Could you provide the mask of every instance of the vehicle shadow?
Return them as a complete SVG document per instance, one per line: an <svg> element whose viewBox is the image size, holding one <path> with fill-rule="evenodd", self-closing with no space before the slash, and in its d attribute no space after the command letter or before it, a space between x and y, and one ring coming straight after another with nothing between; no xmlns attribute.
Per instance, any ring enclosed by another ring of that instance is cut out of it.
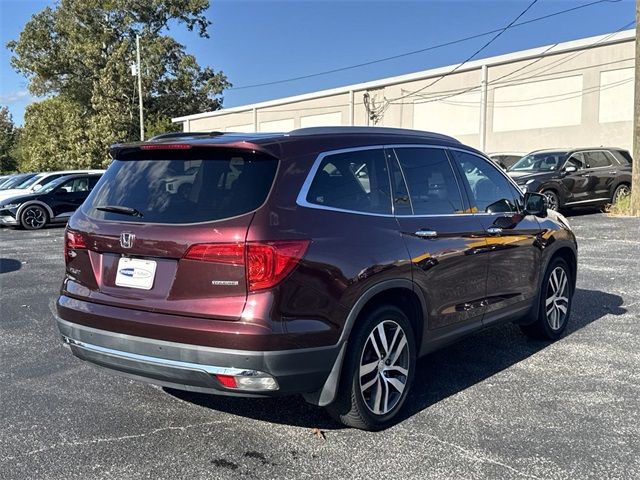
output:
<svg viewBox="0 0 640 480"><path fill-rule="evenodd" d="M548 346L550 342L533 340L522 334L518 326L513 324L504 324L481 331L443 349L428 355L419 361L413 387L398 422L410 417L448 397L466 389L533 355ZM168 393L182 400L215 410L273 423L321 429L339 429L343 427L328 416L323 409L307 404L301 397L284 397L265 399L237 398L194 393L165 388ZM564 336L575 332L607 315L621 315L626 313L622 297L600 291L577 289L574 298L571 319Z"/></svg>
<svg viewBox="0 0 640 480"><path fill-rule="evenodd" d="M18 260L6 258L0 258L0 274L8 273L16 271L21 269L22 263Z"/></svg>
<svg viewBox="0 0 640 480"><path fill-rule="evenodd" d="M602 214L604 211L604 207L574 207L576 208L562 210L562 214L567 218L583 216L598 214Z"/></svg>

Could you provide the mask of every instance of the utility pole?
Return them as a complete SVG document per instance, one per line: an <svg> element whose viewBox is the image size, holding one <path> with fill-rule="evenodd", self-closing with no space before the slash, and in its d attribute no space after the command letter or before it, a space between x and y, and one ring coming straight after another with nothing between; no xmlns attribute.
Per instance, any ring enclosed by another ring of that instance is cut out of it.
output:
<svg viewBox="0 0 640 480"><path fill-rule="evenodd" d="M143 103L142 88L141 69L140 46L140 39L139 35L136 35L136 54L137 60L136 67L138 79L139 110L140 136L140 141L144 141L144 124Z"/></svg>
<svg viewBox="0 0 640 480"><path fill-rule="evenodd" d="M640 20L640 0L636 0L636 23L635 54L634 107L633 138L633 152L631 198L630 213L636 216L640 216L640 39L638 23Z"/></svg>
<svg viewBox="0 0 640 480"><path fill-rule="evenodd" d="M486 64L483 64L481 72L481 89L480 112L480 149L482 152L486 152L487 120L487 98L488 90L487 92L488 78L488 68Z"/></svg>

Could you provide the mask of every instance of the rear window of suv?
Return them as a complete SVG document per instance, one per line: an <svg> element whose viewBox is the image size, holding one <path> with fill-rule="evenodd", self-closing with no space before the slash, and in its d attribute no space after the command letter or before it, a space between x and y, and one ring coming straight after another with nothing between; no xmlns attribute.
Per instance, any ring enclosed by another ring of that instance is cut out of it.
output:
<svg viewBox="0 0 640 480"><path fill-rule="evenodd" d="M94 219L146 223L185 224L212 221L234 217L253 211L262 205L267 197L274 179L279 161L272 157L241 151L208 156L204 158L116 160L110 166L83 206L83 211Z"/></svg>

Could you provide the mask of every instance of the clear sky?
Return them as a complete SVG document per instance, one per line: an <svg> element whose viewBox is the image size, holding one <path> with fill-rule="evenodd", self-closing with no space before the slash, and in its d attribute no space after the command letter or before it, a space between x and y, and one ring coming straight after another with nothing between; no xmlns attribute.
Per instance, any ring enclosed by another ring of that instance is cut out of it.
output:
<svg viewBox="0 0 640 480"><path fill-rule="evenodd" d="M239 87L306 75L383 58L504 27L529 4L532 0L499 0L393 1L387 0L349 1L290 0L284 1L212 0L208 15L211 21L210 39L201 39L194 33L182 28L175 28L170 31L202 64L224 71L234 86ZM224 93L224 106L229 107L382 78L461 62L492 37L488 35L447 47L354 69L292 82L254 88L231 90ZM621 0L602 3L508 30L476 58L480 58L611 32L634 20L636 0ZM55 2L42 0L0 0L0 105L8 105L17 123L21 124L25 106L35 100L28 93L26 79L11 70L6 42L16 38L30 16ZM520 21L524 21L595 1L591 0L539 0Z"/></svg>

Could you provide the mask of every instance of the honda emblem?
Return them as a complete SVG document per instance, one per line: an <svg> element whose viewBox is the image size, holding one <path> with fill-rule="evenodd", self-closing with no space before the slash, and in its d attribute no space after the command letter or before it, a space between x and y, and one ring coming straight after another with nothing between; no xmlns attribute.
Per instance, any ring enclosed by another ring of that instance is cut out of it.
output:
<svg viewBox="0 0 640 480"><path fill-rule="evenodd" d="M125 232L127 233L121 233L120 238L120 246L123 248L132 248L135 239L135 235L132 233Z"/></svg>

